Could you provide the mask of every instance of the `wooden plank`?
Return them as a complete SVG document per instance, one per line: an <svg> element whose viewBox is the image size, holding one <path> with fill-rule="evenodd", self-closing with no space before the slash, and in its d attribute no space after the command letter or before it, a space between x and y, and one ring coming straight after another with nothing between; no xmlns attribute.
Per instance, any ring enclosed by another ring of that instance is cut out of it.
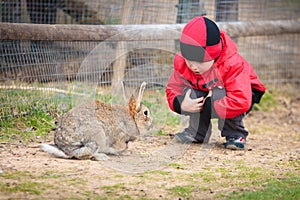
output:
<svg viewBox="0 0 300 200"><path fill-rule="evenodd" d="M160 40L171 40L178 39L179 34L172 34L177 32L180 33L185 24L173 24L129 25L64 25L58 24L54 25L40 24L12 23L0 23L0 40L25 40L68 41L101 41L105 40L120 41ZM287 33L300 33L300 20L279 20L277 21L264 21L242 22L223 22L217 23L221 29L226 31L231 37L256 36L263 35L273 35Z"/></svg>

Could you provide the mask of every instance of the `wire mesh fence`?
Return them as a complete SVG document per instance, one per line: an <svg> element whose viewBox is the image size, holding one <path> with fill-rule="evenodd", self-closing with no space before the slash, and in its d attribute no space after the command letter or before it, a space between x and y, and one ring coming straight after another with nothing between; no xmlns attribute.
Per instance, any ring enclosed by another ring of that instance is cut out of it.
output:
<svg viewBox="0 0 300 200"><path fill-rule="evenodd" d="M1 17L0 21L5 22L28 23L51 24L72 24L76 23L85 24L142 24L165 23L184 23L195 16L206 15L217 21L237 21L258 20L263 19L267 20L288 19L299 17L299 1L295 0L290 0L286 1L282 0L214 0L141 0L83 0L2 0L0 6Z"/></svg>
<svg viewBox="0 0 300 200"><path fill-rule="evenodd" d="M164 89L172 69L174 54L179 51L178 40L167 40L97 41L53 41L21 40L0 40L0 117L18 115L35 109L39 106L47 110L53 102L57 109L63 110L69 108L68 100L72 94L80 95L96 88L103 88L112 87L116 81L122 79L133 86L137 85L142 81L148 82L148 89ZM5 1L1 0L1 22L32 23L43 24L166 24L184 23L195 16L204 15L217 21L294 20L299 18L299 1L288 1L224 0L208 1L182 0L170 1L156 0L130 1L126 0L118 1L92 0L88 1L62 0L35 1L17 0ZM299 52L300 42L299 33L262 36L240 37L233 38L239 46L239 51L254 67L262 81L269 85L277 86L283 83L298 83L300 76L299 64L300 60ZM78 83L86 84L87 82L92 84L92 89L73 87ZM169 35L178 34L170 31Z"/></svg>

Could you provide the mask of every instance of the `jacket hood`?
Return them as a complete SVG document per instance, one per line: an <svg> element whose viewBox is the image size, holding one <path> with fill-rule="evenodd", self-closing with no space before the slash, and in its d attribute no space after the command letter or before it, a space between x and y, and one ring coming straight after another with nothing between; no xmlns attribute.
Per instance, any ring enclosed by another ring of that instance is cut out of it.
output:
<svg viewBox="0 0 300 200"><path fill-rule="evenodd" d="M238 50L237 46L233 40L223 31L221 31L221 32L222 50L220 55L217 59L215 63L217 65L219 65L225 62L231 57L236 54L237 54Z"/></svg>

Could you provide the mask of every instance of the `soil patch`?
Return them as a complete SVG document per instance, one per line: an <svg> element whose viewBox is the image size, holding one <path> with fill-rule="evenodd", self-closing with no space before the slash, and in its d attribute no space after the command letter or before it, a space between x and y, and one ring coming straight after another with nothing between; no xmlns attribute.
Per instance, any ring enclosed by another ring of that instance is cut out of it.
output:
<svg viewBox="0 0 300 200"><path fill-rule="evenodd" d="M55 158L39 150L39 141L28 144L16 143L0 143L0 199L45 199L79 198L88 199L111 199L115 198L134 199L222 199L234 192L251 191L262 189L266 181L273 178L280 180L285 178L290 174L300 178L300 126L299 122L300 116L300 96L288 99L278 99L279 105L267 112L255 111L249 114L245 119L245 125L250 132L245 150L239 151L227 150L223 148L224 139L219 137L219 132L215 129L209 144L201 145L197 144L187 145L176 143L173 139L174 133L172 127L164 127L168 134L162 136L155 135L142 137L139 141L132 143L130 147L132 154L124 157L111 156L109 161L100 162L88 160L76 160ZM39 139L44 143L52 143L52 133L46 138Z"/></svg>

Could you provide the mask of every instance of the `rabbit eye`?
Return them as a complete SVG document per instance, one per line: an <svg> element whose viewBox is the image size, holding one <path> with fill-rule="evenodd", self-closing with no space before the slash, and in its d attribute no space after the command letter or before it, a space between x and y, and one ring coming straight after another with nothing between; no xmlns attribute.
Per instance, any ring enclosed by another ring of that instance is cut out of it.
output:
<svg viewBox="0 0 300 200"><path fill-rule="evenodd" d="M148 116L148 111L146 111L148 110L144 111L144 115Z"/></svg>

